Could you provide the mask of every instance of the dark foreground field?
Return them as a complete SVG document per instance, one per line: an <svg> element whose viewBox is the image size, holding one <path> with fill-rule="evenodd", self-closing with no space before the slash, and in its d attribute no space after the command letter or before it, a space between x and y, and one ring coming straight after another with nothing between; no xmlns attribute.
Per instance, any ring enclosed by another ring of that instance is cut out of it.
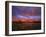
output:
<svg viewBox="0 0 46 37"><path fill-rule="evenodd" d="M41 29L41 23L40 22L30 23L17 23L13 22L12 25L12 31L16 31L23 30L37 30Z"/></svg>

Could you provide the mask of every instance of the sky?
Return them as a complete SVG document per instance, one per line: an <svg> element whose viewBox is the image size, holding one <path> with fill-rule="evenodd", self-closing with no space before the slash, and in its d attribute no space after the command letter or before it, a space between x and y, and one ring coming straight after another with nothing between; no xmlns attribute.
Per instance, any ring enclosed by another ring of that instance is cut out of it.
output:
<svg viewBox="0 0 46 37"><path fill-rule="evenodd" d="M12 6L12 17L15 16L13 17L20 18L26 18L31 19L29 18L36 19L40 19L41 17L41 7L35 7L23 6Z"/></svg>

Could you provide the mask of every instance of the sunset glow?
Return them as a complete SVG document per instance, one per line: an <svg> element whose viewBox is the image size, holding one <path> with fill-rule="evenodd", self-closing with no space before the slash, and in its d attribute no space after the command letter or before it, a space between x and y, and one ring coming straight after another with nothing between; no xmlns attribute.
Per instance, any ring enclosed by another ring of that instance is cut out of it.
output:
<svg viewBox="0 0 46 37"><path fill-rule="evenodd" d="M17 20L18 21L19 20L23 21L28 20L36 21L40 21L41 17L41 15L40 11L41 13L40 9L42 8L38 7L29 7L17 6L13 6L13 10L12 13L13 11L12 16L13 16L12 21L16 21Z"/></svg>

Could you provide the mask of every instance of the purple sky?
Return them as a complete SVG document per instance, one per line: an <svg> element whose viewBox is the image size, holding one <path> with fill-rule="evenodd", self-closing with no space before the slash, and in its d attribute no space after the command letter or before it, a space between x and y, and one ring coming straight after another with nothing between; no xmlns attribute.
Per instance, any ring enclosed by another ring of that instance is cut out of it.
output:
<svg viewBox="0 0 46 37"><path fill-rule="evenodd" d="M15 16L17 18L24 18L25 17L34 19L32 18L38 18L38 20L41 16L41 7L34 7L22 6L12 6L12 16ZM22 16L24 17L21 17Z"/></svg>

